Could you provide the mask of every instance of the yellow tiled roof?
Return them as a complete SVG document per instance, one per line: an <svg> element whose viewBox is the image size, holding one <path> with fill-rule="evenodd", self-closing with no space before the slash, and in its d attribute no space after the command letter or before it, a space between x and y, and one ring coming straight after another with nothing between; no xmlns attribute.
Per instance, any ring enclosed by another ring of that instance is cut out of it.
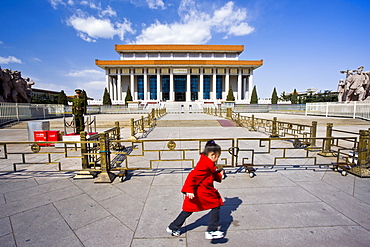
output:
<svg viewBox="0 0 370 247"><path fill-rule="evenodd" d="M133 44L131 45L115 45L115 50L118 52L124 51L127 52L142 52L147 51L156 52L160 51L167 52L177 51L178 52L208 52L212 51L223 52L235 52L240 53L244 51L244 45L189 45L191 44L185 45L177 45L179 44L174 45L166 44L167 45L162 44L156 45L147 45Z"/></svg>
<svg viewBox="0 0 370 247"><path fill-rule="evenodd" d="M228 66L251 66L257 68L263 65L263 60L250 61L248 60L100 60L96 59L95 64L101 68L119 66L126 66L130 67L135 66L177 66L175 65L184 66L221 66L219 65Z"/></svg>

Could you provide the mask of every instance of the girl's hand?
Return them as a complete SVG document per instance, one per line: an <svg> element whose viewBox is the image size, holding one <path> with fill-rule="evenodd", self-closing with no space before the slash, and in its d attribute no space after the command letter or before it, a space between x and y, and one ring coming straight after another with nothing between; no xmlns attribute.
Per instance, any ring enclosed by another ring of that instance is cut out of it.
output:
<svg viewBox="0 0 370 247"><path fill-rule="evenodd" d="M195 197L193 193L186 193L186 196L190 198L188 199L193 199Z"/></svg>

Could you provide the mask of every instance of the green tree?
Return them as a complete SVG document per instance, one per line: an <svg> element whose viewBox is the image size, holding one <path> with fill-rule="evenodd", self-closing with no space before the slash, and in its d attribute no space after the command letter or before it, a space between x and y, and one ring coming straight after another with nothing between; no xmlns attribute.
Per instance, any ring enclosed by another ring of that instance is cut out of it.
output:
<svg viewBox="0 0 370 247"><path fill-rule="evenodd" d="M126 103L133 100L132 97L129 85L126 92L125 103L126 107L128 103Z"/></svg>
<svg viewBox="0 0 370 247"><path fill-rule="evenodd" d="M107 88L105 88L103 98L103 105L112 105L112 103L109 92L108 92Z"/></svg>
<svg viewBox="0 0 370 247"><path fill-rule="evenodd" d="M278 95L277 94L276 87L274 87L271 99L271 103L273 104L277 104L278 100Z"/></svg>
<svg viewBox="0 0 370 247"><path fill-rule="evenodd" d="M258 104L258 98L256 86L254 86L252 92L250 104Z"/></svg>
<svg viewBox="0 0 370 247"><path fill-rule="evenodd" d="M284 90L281 94L279 99L282 101L290 101L291 97L291 95L286 95L286 93Z"/></svg>
<svg viewBox="0 0 370 247"><path fill-rule="evenodd" d="M298 104L298 94L296 90L297 89L294 89L293 94L291 98L291 103L294 104Z"/></svg>
<svg viewBox="0 0 370 247"><path fill-rule="evenodd" d="M227 101L235 101L235 99L232 88L230 85L228 93L226 100Z"/></svg>
<svg viewBox="0 0 370 247"><path fill-rule="evenodd" d="M58 96L58 104L67 105L68 105L68 101L67 96L64 91L65 90L61 90L61 91Z"/></svg>

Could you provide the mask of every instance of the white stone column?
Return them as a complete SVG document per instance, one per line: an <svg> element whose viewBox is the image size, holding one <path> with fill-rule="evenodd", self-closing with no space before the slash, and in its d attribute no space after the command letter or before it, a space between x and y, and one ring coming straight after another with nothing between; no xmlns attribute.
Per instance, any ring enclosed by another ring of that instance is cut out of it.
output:
<svg viewBox="0 0 370 247"><path fill-rule="evenodd" d="M247 94L246 96L247 92L247 78L242 75L242 79L243 87L242 86L243 90L242 93L243 100L246 100L247 98Z"/></svg>
<svg viewBox="0 0 370 247"><path fill-rule="evenodd" d="M174 101L174 79L173 70L171 67L170 72L170 90L169 95L170 101Z"/></svg>
<svg viewBox="0 0 370 247"><path fill-rule="evenodd" d="M241 69L239 69L238 77L237 81L238 85L238 89L237 96L238 94L237 100L242 100L242 80Z"/></svg>
<svg viewBox="0 0 370 247"><path fill-rule="evenodd" d="M212 87L211 100L216 100L216 68L213 68L212 84Z"/></svg>
<svg viewBox="0 0 370 247"><path fill-rule="evenodd" d="M143 80L144 86L144 100L147 100L151 98L149 97L148 96L149 92L148 91L148 79L147 70L148 69L144 68L144 76Z"/></svg>
<svg viewBox="0 0 370 247"><path fill-rule="evenodd" d="M117 87L118 91L117 89L118 95L118 99L116 100L122 101L122 82L121 69L118 69L118 76L117 74L118 80Z"/></svg>
<svg viewBox="0 0 370 247"><path fill-rule="evenodd" d="M226 100L229 90L230 86L230 80L229 69L226 68L225 83L225 98L222 100Z"/></svg>
<svg viewBox="0 0 370 247"><path fill-rule="evenodd" d="M186 92L186 101L189 101L187 102L191 101L191 80L190 69L188 69L187 75L187 79L186 83L187 87Z"/></svg>
<svg viewBox="0 0 370 247"><path fill-rule="evenodd" d="M160 72L160 68L157 68L157 100L158 100L162 99L161 94L161 79Z"/></svg>
<svg viewBox="0 0 370 247"><path fill-rule="evenodd" d="M111 95L111 86L112 82L111 81L111 77L109 75L107 70L106 76L107 88L109 94Z"/></svg>
<svg viewBox="0 0 370 247"><path fill-rule="evenodd" d="M134 69L131 69L130 78L130 88L133 99L133 101L137 101L137 95L135 91L135 82L134 73Z"/></svg>
<svg viewBox="0 0 370 247"><path fill-rule="evenodd" d="M251 96L253 88L253 71L251 68L250 73L248 80L248 94L247 98L250 102L251 98Z"/></svg>
<svg viewBox="0 0 370 247"><path fill-rule="evenodd" d="M117 79L114 77L112 77L113 83L112 90L113 96L113 100L115 100L116 102L117 98Z"/></svg>
<svg viewBox="0 0 370 247"><path fill-rule="evenodd" d="M203 90L204 83L203 70L204 69L200 68L200 72L199 87L200 91L198 96L198 100L203 100L203 94L204 88Z"/></svg>

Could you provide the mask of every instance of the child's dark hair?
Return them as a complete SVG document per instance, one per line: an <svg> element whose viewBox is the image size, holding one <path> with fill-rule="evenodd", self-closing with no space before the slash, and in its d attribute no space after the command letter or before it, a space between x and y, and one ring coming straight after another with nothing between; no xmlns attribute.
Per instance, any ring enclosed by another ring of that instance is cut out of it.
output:
<svg viewBox="0 0 370 247"><path fill-rule="evenodd" d="M212 152L216 153L221 154L221 147L217 144L216 144L214 140L208 140L206 144L202 153L200 153L206 156L208 156L208 154Z"/></svg>

